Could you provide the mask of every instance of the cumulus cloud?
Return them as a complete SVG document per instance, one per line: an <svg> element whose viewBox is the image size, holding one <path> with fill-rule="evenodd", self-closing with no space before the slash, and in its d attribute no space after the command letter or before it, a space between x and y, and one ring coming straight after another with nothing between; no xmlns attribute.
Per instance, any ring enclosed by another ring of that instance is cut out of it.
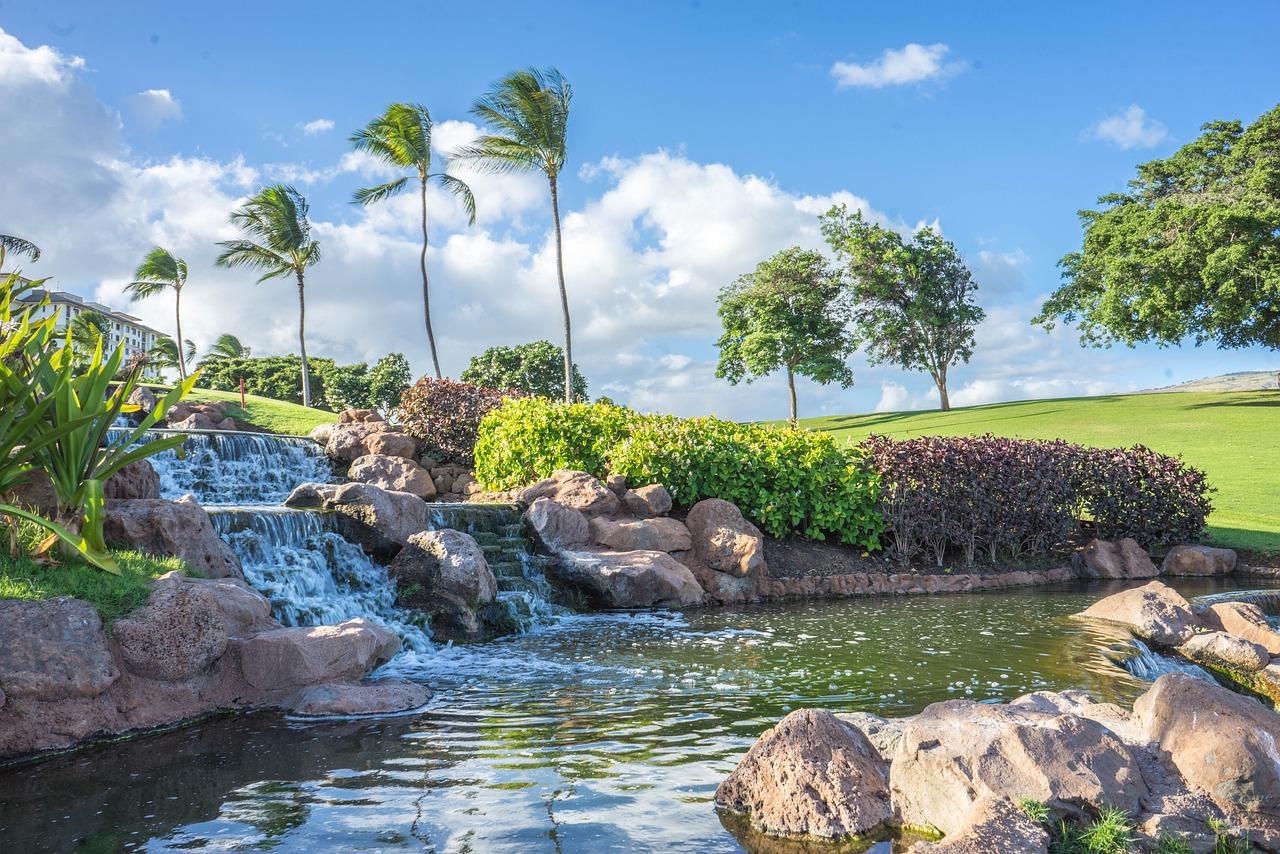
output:
<svg viewBox="0 0 1280 854"><path fill-rule="evenodd" d="M304 123L301 127L305 135L312 136L326 133L334 129L335 123L333 120L325 118L319 118Z"/></svg>
<svg viewBox="0 0 1280 854"><path fill-rule="evenodd" d="M1124 150L1154 147L1168 138L1167 128L1160 122L1147 116L1144 109L1137 105L1131 105L1122 112L1105 118L1091 126L1086 133L1087 138L1111 143Z"/></svg>
<svg viewBox="0 0 1280 854"><path fill-rule="evenodd" d="M874 61L862 64L851 62L836 61L829 71L836 80L839 87L881 88L891 86L918 83L933 79L940 79L954 74L963 69L963 62L945 63L945 58L949 51L949 46L942 43L927 45L910 43L899 49L887 49Z"/></svg>
<svg viewBox="0 0 1280 854"><path fill-rule="evenodd" d="M168 89L148 89L131 96L128 103L131 114L139 125L146 129L154 129L166 122L180 120L183 115L182 105Z"/></svg>

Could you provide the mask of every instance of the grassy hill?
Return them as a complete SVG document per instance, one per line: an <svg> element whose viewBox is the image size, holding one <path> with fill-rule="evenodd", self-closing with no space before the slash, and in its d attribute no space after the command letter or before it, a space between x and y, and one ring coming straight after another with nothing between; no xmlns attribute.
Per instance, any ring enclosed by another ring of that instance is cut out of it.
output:
<svg viewBox="0 0 1280 854"><path fill-rule="evenodd" d="M1164 453L1175 454L1207 472L1211 484L1217 488L1209 532L1213 542L1237 548L1280 552L1280 390L1238 392L1137 394L1004 403L941 411L880 413L803 419L802 426L856 442L873 433L899 438L923 435L968 435L988 433L1021 438L1058 438L1102 448L1142 444Z"/></svg>
<svg viewBox="0 0 1280 854"><path fill-rule="evenodd" d="M288 435L305 436L318 424L336 422L337 415L329 411L305 407L297 404L247 394L245 398L246 407L241 410L239 393L196 388L189 396L190 401L223 404L223 410L229 416L249 423L269 432Z"/></svg>

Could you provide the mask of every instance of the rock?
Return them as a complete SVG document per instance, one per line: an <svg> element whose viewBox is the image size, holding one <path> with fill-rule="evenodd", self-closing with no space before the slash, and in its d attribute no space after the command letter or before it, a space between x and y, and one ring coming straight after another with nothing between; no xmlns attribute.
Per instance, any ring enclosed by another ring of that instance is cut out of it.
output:
<svg viewBox="0 0 1280 854"><path fill-rule="evenodd" d="M1034 821L1013 801L1005 798L983 797L975 803L964 824L953 834L937 842L920 842L908 849L908 854L1048 854L1049 837L1046 829Z"/></svg>
<svg viewBox="0 0 1280 854"><path fill-rule="evenodd" d="M312 428L308 435L310 439L323 447L327 445L333 432L335 425L332 423L321 423Z"/></svg>
<svg viewBox="0 0 1280 854"><path fill-rule="evenodd" d="M551 569L563 583L585 592L594 603L607 608L682 607L702 603L703 591L690 571L666 553L655 551L605 552L581 550L577 551L561 551Z"/></svg>
<svg viewBox="0 0 1280 854"><path fill-rule="evenodd" d="M243 578L240 562L232 550L215 532L207 512L192 500L169 501L160 499L108 500L104 532L107 543L117 547L133 549L157 556L171 556L179 558L192 568L209 578Z"/></svg>
<svg viewBox="0 0 1280 854"><path fill-rule="evenodd" d="M590 540L590 531L587 517L579 511L559 504L551 499L543 497L535 500L526 512L525 517L530 526L545 545L552 548L571 548L587 544Z"/></svg>
<svg viewBox="0 0 1280 854"><path fill-rule="evenodd" d="M666 514L671 510L672 504L671 496L662 484L650 484L634 490L628 490L622 496L622 504L628 512L640 518L658 517Z"/></svg>
<svg viewBox="0 0 1280 854"><path fill-rule="evenodd" d="M100 620L94 608L86 602L65 597L43 600L0 600L0 688L11 702L16 698L56 701L79 697L94 697L108 690L121 675L110 654Z"/></svg>
<svg viewBox="0 0 1280 854"><path fill-rule="evenodd" d="M370 484L359 483L329 484L308 483L296 487L284 503L289 507L303 509L318 509L340 512L373 529L394 543L404 545L412 535L427 530L430 520L430 507L419 497L409 493L386 490Z"/></svg>
<svg viewBox="0 0 1280 854"><path fill-rule="evenodd" d="M473 537L458 530L445 529L414 534L388 567L388 574L396 583L401 604L428 612L432 615L433 632L437 637L473 639L483 634L479 611L496 599L496 582L482 550Z"/></svg>
<svg viewBox="0 0 1280 854"><path fill-rule="evenodd" d="M627 491L627 485L625 476L618 474L609 474L605 480L605 485L621 499Z"/></svg>
<svg viewBox="0 0 1280 854"><path fill-rule="evenodd" d="M341 461L350 462L369 453L364 440L369 436L384 431L386 425L380 422L341 422L331 426L325 452L330 458Z"/></svg>
<svg viewBox="0 0 1280 854"><path fill-rule="evenodd" d="M50 477L44 469L34 468L24 473L21 480L11 488L9 492L3 495L3 503L9 503L50 519L56 518L58 514L58 500Z"/></svg>
<svg viewBox="0 0 1280 854"><path fill-rule="evenodd" d="M736 505L720 499L711 498L698 502L690 510L685 522L692 534L693 548L698 557L713 569L734 575L743 576L765 571L764 540L760 531L743 517Z"/></svg>
<svg viewBox="0 0 1280 854"><path fill-rule="evenodd" d="M1144 805L1144 812L1137 824L1137 832L1146 838L1158 840L1167 837L1184 841L1196 854L1215 854L1225 849L1215 847L1218 840L1209 825L1209 821L1226 821L1226 816L1207 794L1201 791L1187 791L1183 790L1151 798Z"/></svg>
<svg viewBox="0 0 1280 854"><path fill-rule="evenodd" d="M1187 600L1171 588L1158 581L1153 581L1142 587L1130 589L1103 598L1084 611L1080 616L1124 624L1140 637L1164 646L1177 646L1190 638L1198 622Z"/></svg>
<svg viewBox="0 0 1280 854"><path fill-rule="evenodd" d="M679 520L668 518L643 519L635 521L612 521L603 517L595 517L590 520L591 537L595 543L613 549L623 551L638 550L652 550L664 552L687 551L693 547L689 529Z"/></svg>
<svg viewBox="0 0 1280 854"><path fill-rule="evenodd" d="M431 697L431 691L425 686L417 683L389 681L385 682L354 684L332 683L313 686L302 691L290 710L295 714L307 716L330 717L334 716L353 717L397 714L415 710L425 705Z"/></svg>
<svg viewBox="0 0 1280 854"><path fill-rule="evenodd" d="M1198 662L1213 665L1225 664L1231 667L1251 672L1261 670L1269 664L1270 657L1265 648L1242 638L1223 632L1209 632L1195 635L1178 648L1186 657Z"/></svg>
<svg viewBox="0 0 1280 854"><path fill-rule="evenodd" d="M127 670L141 676L166 681L186 680L207 667L225 652L229 635L227 623L213 591L196 585L165 584L154 589L145 606L113 624L112 633Z"/></svg>
<svg viewBox="0 0 1280 854"><path fill-rule="evenodd" d="M169 572L157 578L154 587L160 588L166 585L195 587L207 589L212 595L223 616L229 637L241 637L257 632L281 627L279 623L271 617L271 605L268 599L244 582L236 579L218 579L188 578L177 572Z"/></svg>
<svg viewBox="0 0 1280 854"><path fill-rule="evenodd" d="M338 420L338 424L365 423L384 423L385 419L375 410L371 409L362 409L350 408L339 413Z"/></svg>
<svg viewBox="0 0 1280 854"><path fill-rule="evenodd" d="M891 765L890 784L893 800L904 824L926 827L931 825L951 836L963 833L976 802L985 797L1014 799L1028 798L1044 802L1053 814L1083 818L1088 811L1112 806L1134 815L1149 790L1135 756L1121 739L1099 723L1075 715L1042 711L1024 706L987 705L962 699L932 704L907 724Z"/></svg>
<svg viewBox="0 0 1280 854"><path fill-rule="evenodd" d="M1238 556L1234 550L1200 545L1177 545L1170 549L1163 562L1161 570L1165 575L1186 576L1212 576L1229 574L1235 570Z"/></svg>
<svg viewBox="0 0 1280 854"><path fill-rule="evenodd" d="M909 718L887 719L867 712L852 712L850 713L837 713L836 717L860 730L875 747L886 762L891 761Z"/></svg>
<svg viewBox="0 0 1280 854"><path fill-rule="evenodd" d="M127 500L160 499L160 478L152 464L147 459L141 459L127 465L108 478L103 485L104 496L108 499Z"/></svg>
<svg viewBox="0 0 1280 854"><path fill-rule="evenodd" d="M613 515L619 508L619 497L595 477L585 472L566 469L553 471L552 476L519 491L516 500L529 505L539 497L548 497L567 507L578 510L588 516L599 515Z"/></svg>
<svg viewBox="0 0 1280 854"><path fill-rule="evenodd" d="M1261 609L1254 604L1241 602L1229 602L1212 605L1198 612L1198 616L1202 625L1212 630L1226 632L1264 648L1271 657L1280 656L1280 633L1273 629Z"/></svg>
<svg viewBox="0 0 1280 854"><path fill-rule="evenodd" d="M216 429L222 431L238 431L237 421L229 417L222 420L216 424Z"/></svg>
<svg viewBox="0 0 1280 854"><path fill-rule="evenodd" d="M454 480L452 476L445 474L439 474L432 477L433 486L437 494L446 494L452 491Z"/></svg>
<svg viewBox="0 0 1280 854"><path fill-rule="evenodd" d="M1203 790L1224 808L1273 814L1280 810L1280 766L1276 746L1280 741L1280 716L1253 698L1242 696L1218 685L1178 673L1164 674L1135 702L1134 713L1143 725L1145 736L1182 775L1190 786Z"/></svg>
<svg viewBox="0 0 1280 854"><path fill-rule="evenodd" d="M347 473L350 480L371 484L387 490L410 493L426 499L436 496L436 488L428 472L410 459L399 456L372 453L355 459Z"/></svg>
<svg viewBox="0 0 1280 854"><path fill-rule="evenodd" d="M151 389L147 386L137 385L131 392L126 401L126 405L138 407L138 412L145 416L149 415L153 412L159 400Z"/></svg>
<svg viewBox="0 0 1280 854"><path fill-rule="evenodd" d="M171 415L168 424L169 429L187 431L207 431L215 429L216 422L203 412L196 412L182 420L174 422Z"/></svg>
<svg viewBox="0 0 1280 854"><path fill-rule="evenodd" d="M1076 556L1075 562L1084 577L1119 579L1149 578L1158 575L1159 571L1145 550L1132 538L1125 538L1116 543L1097 539L1089 542Z"/></svg>
<svg viewBox="0 0 1280 854"><path fill-rule="evenodd" d="M274 692L323 683L359 679L369 671L390 659L400 649L400 640L390 630L363 619L353 619L331 626L281 628L264 632L231 642L237 651L245 681L261 691Z"/></svg>
<svg viewBox="0 0 1280 854"><path fill-rule="evenodd" d="M715 803L728 809L749 812L752 825L770 834L796 836L803 835L832 839L866 833L883 825L892 817L887 783L888 769L876 749L861 731L824 710L803 709L792 712L764 733L716 790Z"/></svg>
<svg viewBox="0 0 1280 854"><path fill-rule="evenodd" d="M416 466L417 450L417 440L412 437L400 432L376 432L365 437L363 443L367 454L404 458Z"/></svg>
<svg viewBox="0 0 1280 854"><path fill-rule="evenodd" d="M452 487L453 492L463 494L471 494L479 485L471 474L465 472L455 477Z"/></svg>

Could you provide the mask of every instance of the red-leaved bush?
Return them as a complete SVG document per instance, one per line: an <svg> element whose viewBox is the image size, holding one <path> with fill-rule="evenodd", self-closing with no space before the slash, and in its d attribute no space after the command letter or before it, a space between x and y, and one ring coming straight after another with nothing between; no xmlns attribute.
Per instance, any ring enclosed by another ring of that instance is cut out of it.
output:
<svg viewBox="0 0 1280 854"><path fill-rule="evenodd" d="M881 506L895 556L904 563L923 553L942 565L950 553L971 565L980 554L987 562L1046 555L1058 550L1079 532L1081 517L1092 519L1098 536L1112 539L1131 535L1145 546L1196 539L1202 531L1210 508L1205 474L1176 459L1139 446L1129 449L1092 449L1062 441L1020 440L987 435L978 437L923 437L899 441L875 435L862 444L881 480Z"/></svg>
<svg viewBox="0 0 1280 854"><path fill-rule="evenodd" d="M499 406L505 397L523 397L519 391L494 389L424 376L403 393L397 413L406 433L419 439L427 453L451 462L471 464L480 420L489 412Z"/></svg>

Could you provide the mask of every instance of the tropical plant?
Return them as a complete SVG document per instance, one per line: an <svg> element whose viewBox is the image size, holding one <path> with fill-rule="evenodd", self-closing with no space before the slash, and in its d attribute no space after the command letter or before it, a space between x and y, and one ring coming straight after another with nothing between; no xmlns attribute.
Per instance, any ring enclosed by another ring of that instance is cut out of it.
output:
<svg viewBox="0 0 1280 854"><path fill-rule="evenodd" d="M781 251L721 290L717 301L723 332L717 343L721 353L716 375L734 384L785 370L789 395L789 420L794 427L798 420L795 375L806 376L821 384L836 382L846 388L853 384L854 376L846 361L854 352L855 343L847 330L850 309L840 279L831 270L821 253L796 246Z"/></svg>
<svg viewBox="0 0 1280 854"><path fill-rule="evenodd" d="M509 347L491 347L473 358L459 377L463 382L490 388L515 389L527 394L557 399L564 399L563 350L547 341L541 340ZM587 383L575 363L573 367L573 400L585 401L587 397Z"/></svg>
<svg viewBox="0 0 1280 854"><path fill-rule="evenodd" d="M388 106L384 112L349 138L355 148L390 166L413 171L417 179L420 198L422 243L420 255L424 317L429 346L436 378L442 378L431 318L429 278L427 262L428 242L428 186L435 181L460 200L468 215L470 224L475 222L475 199L469 187L463 181L447 173L447 159L444 171L432 172L432 120L426 107L419 104L395 103ZM407 187L411 176L404 176L389 182L356 190L352 202L367 206L395 195Z"/></svg>
<svg viewBox="0 0 1280 854"><path fill-rule="evenodd" d="M172 341L183 341L181 314L181 298L188 274L188 264L166 249L156 246L145 257L135 271L135 279L124 288L134 302L172 290L174 295L176 337ZM187 377L186 363L191 357L184 353L180 354L175 345L172 355L181 380Z"/></svg>
<svg viewBox="0 0 1280 854"><path fill-rule="evenodd" d="M251 354L251 350L242 344L236 336L229 333L222 333L197 364L197 368L203 368L211 362L220 359L248 358Z"/></svg>
<svg viewBox="0 0 1280 854"><path fill-rule="evenodd" d="M158 369L179 369L181 374L183 361L189 363L195 360L196 349L195 345L192 341L187 340L183 349L183 358L179 359L177 345L173 338L166 336L160 336L147 354L147 360L149 365Z"/></svg>
<svg viewBox="0 0 1280 854"><path fill-rule="evenodd" d="M230 221L241 229L249 238L219 243L224 249L215 262L218 266L228 268L245 268L262 272L257 283L292 275L296 283L299 306L299 338L301 362L302 404L311 407L310 370L306 353L305 330L305 270L320 261L320 246L311 236L307 202L303 196L290 186L276 184L260 190L230 215Z"/></svg>
<svg viewBox="0 0 1280 854"><path fill-rule="evenodd" d="M456 158L484 170L498 173L540 171L546 176L549 186L556 247L557 272L565 338L563 368L565 401L571 403L573 388L571 323L564 273L562 237L558 197L558 179L566 161L567 131L572 88L557 69L528 69L514 72L496 83L487 94L476 101L471 112L486 125L486 132L473 143L457 152Z"/></svg>
<svg viewBox="0 0 1280 854"><path fill-rule="evenodd" d="M38 260L42 251L31 241L12 235L0 234L0 265L3 265L6 255L10 254L25 255L33 262Z"/></svg>
<svg viewBox="0 0 1280 854"><path fill-rule="evenodd" d="M100 312L82 309L68 325L68 334L74 357L79 360L88 360L100 343L104 345L109 339L111 321Z"/></svg>

